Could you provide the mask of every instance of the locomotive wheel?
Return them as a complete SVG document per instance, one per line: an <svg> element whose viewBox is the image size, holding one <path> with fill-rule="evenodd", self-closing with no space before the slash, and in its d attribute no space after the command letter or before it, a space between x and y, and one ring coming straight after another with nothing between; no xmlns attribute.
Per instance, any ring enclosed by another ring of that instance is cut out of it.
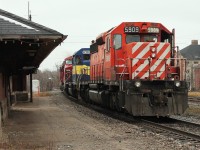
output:
<svg viewBox="0 0 200 150"><path fill-rule="evenodd" d="M75 87L72 87L72 96L77 99L78 99L78 92Z"/></svg>
<svg viewBox="0 0 200 150"><path fill-rule="evenodd" d="M112 93L110 99L110 108L112 109L116 109L115 99L115 95L116 94Z"/></svg>
<svg viewBox="0 0 200 150"><path fill-rule="evenodd" d="M115 106L117 111L122 111L122 109L119 105L119 100L116 99L116 101Z"/></svg>
<svg viewBox="0 0 200 150"><path fill-rule="evenodd" d="M117 111L121 111L121 108L119 104L119 100L116 94L114 94L113 96L114 100L113 98L115 106L115 107Z"/></svg>
<svg viewBox="0 0 200 150"><path fill-rule="evenodd" d="M69 94L68 89L68 85L66 85L64 89L65 92L68 96Z"/></svg>
<svg viewBox="0 0 200 150"><path fill-rule="evenodd" d="M115 108L114 105L113 99L111 97L110 102L110 108L113 109Z"/></svg>
<svg viewBox="0 0 200 150"><path fill-rule="evenodd" d="M89 103L91 103L89 96L89 89L86 89L85 91L85 95L84 98L85 96L84 100Z"/></svg>

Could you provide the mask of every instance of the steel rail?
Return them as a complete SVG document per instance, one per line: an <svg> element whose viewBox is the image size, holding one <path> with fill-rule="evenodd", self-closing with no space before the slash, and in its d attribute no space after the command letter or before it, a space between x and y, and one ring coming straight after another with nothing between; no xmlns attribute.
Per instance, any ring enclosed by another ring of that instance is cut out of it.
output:
<svg viewBox="0 0 200 150"><path fill-rule="evenodd" d="M146 120L142 119L140 120L145 123L145 126L149 127L149 126L154 128L155 127L156 127L162 130L170 132L175 134L179 134L179 135L187 138L188 139L195 140L195 144L196 142L200 143L200 135L198 135L191 133L187 132L177 129L163 125L161 125L161 124Z"/></svg>

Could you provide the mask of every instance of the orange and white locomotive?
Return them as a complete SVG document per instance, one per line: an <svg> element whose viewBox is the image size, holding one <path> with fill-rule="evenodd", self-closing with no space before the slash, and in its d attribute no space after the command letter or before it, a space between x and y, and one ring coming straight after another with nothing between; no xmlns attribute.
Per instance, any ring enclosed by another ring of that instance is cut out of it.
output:
<svg viewBox="0 0 200 150"><path fill-rule="evenodd" d="M90 59L90 78L91 80L87 88L85 88L87 100L92 101L113 108L121 110L123 108L131 114L135 116L167 116L177 114L182 114L188 107L188 90L185 76L186 60L178 57L175 45L175 35L174 30L171 32L160 23L142 22L124 22L119 25L99 35L92 43L90 47L91 58Z"/></svg>

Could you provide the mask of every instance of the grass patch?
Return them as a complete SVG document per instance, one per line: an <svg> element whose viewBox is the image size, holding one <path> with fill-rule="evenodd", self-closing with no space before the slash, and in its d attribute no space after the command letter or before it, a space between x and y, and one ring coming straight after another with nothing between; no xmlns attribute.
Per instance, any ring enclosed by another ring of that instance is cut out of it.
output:
<svg viewBox="0 0 200 150"><path fill-rule="evenodd" d="M190 105L189 104L189 108L185 111L185 113L183 114L188 115L200 116L200 106ZM200 97L200 92L188 92L188 96L191 97Z"/></svg>
<svg viewBox="0 0 200 150"><path fill-rule="evenodd" d="M0 150L23 150L21 149L26 150L53 150L54 148L53 142L50 142L44 145L36 143L35 144L33 143L25 143L18 141L16 142L0 142Z"/></svg>
<svg viewBox="0 0 200 150"><path fill-rule="evenodd" d="M34 92L33 97L41 97L52 96L52 93L48 92L41 92L38 94L39 93L35 93Z"/></svg>
<svg viewBox="0 0 200 150"><path fill-rule="evenodd" d="M199 107L190 105L188 109L186 110L184 114L187 115L189 115L200 116L200 107L198 106Z"/></svg>
<svg viewBox="0 0 200 150"><path fill-rule="evenodd" d="M200 92L188 92L188 96L193 97L200 97Z"/></svg>

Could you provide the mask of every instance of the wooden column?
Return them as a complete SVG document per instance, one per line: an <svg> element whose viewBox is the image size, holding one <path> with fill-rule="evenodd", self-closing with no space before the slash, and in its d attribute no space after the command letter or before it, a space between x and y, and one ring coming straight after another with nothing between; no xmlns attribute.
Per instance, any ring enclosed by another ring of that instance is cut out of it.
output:
<svg viewBox="0 0 200 150"><path fill-rule="evenodd" d="M32 73L30 73L30 102L34 102L33 101L32 88Z"/></svg>

